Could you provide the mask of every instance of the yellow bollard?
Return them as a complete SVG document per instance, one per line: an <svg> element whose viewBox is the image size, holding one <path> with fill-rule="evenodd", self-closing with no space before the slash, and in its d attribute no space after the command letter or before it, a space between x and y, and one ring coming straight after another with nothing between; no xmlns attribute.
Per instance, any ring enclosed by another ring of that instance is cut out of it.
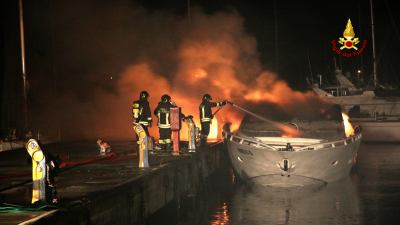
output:
<svg viewBox="0 0 400 225"><path fill-rule="evenodd" d="M149 167L148 158L149 142L149 138L143 128L141 124L138 123L134 125L134 129L138 137L139 153L139 167L142 168Z"/></svg>
<svg viewBox="0 0 400 225"><path fill-rule="evenodd" d="M32 180L33 184L32 193L32 200L31 202L32 204L38 201L46 201L46 188L45 183L46 179L46 161L45 156L38 143L35 139L31 139L26 143L26 148L28 152L32 159Z"/></svg>

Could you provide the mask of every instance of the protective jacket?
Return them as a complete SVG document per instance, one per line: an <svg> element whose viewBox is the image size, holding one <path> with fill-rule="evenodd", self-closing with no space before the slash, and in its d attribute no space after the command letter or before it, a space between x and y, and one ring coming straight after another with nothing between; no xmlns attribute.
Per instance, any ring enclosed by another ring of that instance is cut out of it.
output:
<svg viewBox="0 0 400 225"><path fill-rule="evenodd" d="M133 112L134 121L137 123L139 123L145 126L149 126L152 120L150 106L149 107L149 102L145 99L139 99L141 100L134 101L133 106L132 112Z"/></svg>
<svg viewBox="0 0 400 225"><path fill-rule="evenodd" d="M212 102L205 100L203 100L199 107L200 113L200 119L201 123L202 123L206 122L211 123L212 119L213 119L212 110L211 108L218 106L221 106L225 103L223 102Z"/></svg>
<svg viewBox="0 0 400 225"><path fill-rule="evenodd" d="M155 110L154 113L158 118L158 127L161 128L171 128L170 119L170 109L171 107L175 107L175 105L170 102L159 102L158 105Z"/></svg>

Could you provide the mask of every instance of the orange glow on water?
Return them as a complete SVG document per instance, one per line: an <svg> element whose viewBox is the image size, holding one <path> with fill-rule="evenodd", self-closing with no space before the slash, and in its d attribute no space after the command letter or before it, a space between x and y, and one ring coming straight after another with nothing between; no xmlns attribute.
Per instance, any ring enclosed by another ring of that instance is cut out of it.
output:
<svg viewBox="0 0 400 225"><path fill-rule="evenodd" d="M213 219L210 221L210 225L228 225L230 222L228 207L227 203L224 202L222 206L216 210L218 211L213 215Z"/></svg>

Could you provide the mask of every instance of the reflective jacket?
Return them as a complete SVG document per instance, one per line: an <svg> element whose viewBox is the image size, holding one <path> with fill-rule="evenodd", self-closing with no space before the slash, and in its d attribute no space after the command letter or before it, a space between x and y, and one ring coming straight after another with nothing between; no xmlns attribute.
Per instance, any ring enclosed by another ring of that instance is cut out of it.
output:
<svg viewBox="0 0 400 225"><path fill-rule="evenodd" d="M139 123L145 126L149 126L149 122L150 124L152 120L150 106L149 107L149 102L145 99L141 99L133 102L132 110L134 121L137 123Z"/></svg>
<svg viewBox="0 0 400 225"><path fill-rule="evenodd" d="M171 128L170 119L170 108L172 107L176 107L175 105L170 102L159 102L158 105L155 110L154 113L158 118L158 127L161 128Z"/></svg>
<svg viewBox="0 0 400 225"><path fill-rule="evenodd" d="M211 122L213 118L211 117L213 117L211 108L218 106L222 106L222 102L212 102L204 100L203 100L199 107L200 115L200 120L202 123L205 122L211 123Z"/></svg>

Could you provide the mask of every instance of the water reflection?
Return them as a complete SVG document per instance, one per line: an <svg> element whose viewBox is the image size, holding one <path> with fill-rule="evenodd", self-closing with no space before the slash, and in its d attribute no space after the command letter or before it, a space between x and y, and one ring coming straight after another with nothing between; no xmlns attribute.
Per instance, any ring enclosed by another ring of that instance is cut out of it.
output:
<svg viewBox="0 0 400 225"><path fill-rule="evenodd" d="M234 184L232 171L228 169L220 171L208 184L205 192L189 199L186 204L181 205L178 219L173 221L170 212L163 217L159 217L154 223L145 223L151 225L169 224L224 225L254 225L269 224L274 225L278 224L315 225L354 225L358 224L369 225L399 225L400 213L400 144L361 144L358 156L357 164L347 180L328 184L327 186L302 189L260 188Z"/></svg>
<svg viewBox="0 0 400 225"><path fill-rule="evenodd" d="M228 211L228 206L226 202L224 202L221 207L218 208L216 212L212 217L211 222L210 220L210 225L226 225L230 224L229 216Z"/></svg>
<svg viewBox="0 0 400 225"><path fill-rule="evenodd" d="M236 190L230 206L230 225L243 224L251 225L266 224L294 224L298 225L305 224L362 224L360 213L359 200L358 192L350 178L340 182L329 184L321 188L309 188L293 189L248 187L243 185Z"/></svg>

